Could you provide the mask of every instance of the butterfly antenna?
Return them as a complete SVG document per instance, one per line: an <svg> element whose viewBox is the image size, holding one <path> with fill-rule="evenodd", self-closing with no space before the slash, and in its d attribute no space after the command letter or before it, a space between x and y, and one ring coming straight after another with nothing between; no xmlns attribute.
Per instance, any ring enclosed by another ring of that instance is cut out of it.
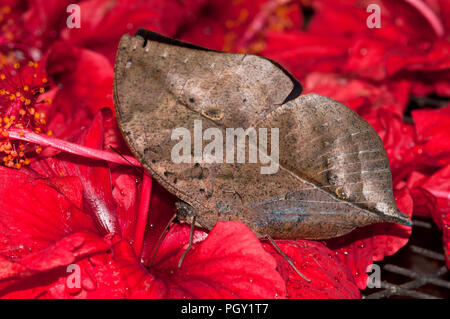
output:
<svg viewBox="0 0 450 319"><path fill-rule="evenodd" d="M166 226L161 234L155 247L153 253L151 260L148 267L150 268L153 265L155 258L156 260L157 252L163 239L167 233L168 230L170 225L174 220L176 218L176 214L174 214Z"/></svg>
<svg viewBox="0 0 450 319"><path fill-rule="evenodd" d="M127 162L135 169L140 173L145 175L149 177L152 177L146 170L141 168L137 167L133 164L122 154L115 148L113 146L109 146L110 148L120 156Z"/></svg>
<svg viewBox="0 0 450 319"><path fill-rule="evenodd" d="M267 238L276 249L281 256L285 259L298 275L309 283L312 281L309 279L300 272L293 263L290 259L280 248L272 238L268 235L264 236Z"/></svg>
<svg viewBox="0 0 450 319"><path fill-rule="evenodd" d="M189 241L189 245L183 253L179 260L178 267L180 270L183 261L187 253L191 248L193 243L193 236L195 225L195 220L196 216L194 216L191 224L190 235Z"/></svg>

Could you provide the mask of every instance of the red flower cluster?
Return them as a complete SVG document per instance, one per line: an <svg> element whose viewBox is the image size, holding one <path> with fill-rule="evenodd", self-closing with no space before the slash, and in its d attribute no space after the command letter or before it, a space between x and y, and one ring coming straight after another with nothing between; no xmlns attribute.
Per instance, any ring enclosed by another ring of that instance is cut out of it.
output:
<svg viewBox="0 0 450 319"><path fill-rule="evenodd" d="M436 97L450 97L450 21L443 20L450 15L450 6L446 0L416 0L372 1L381 8L381 28L369 29L367 23L366 1L280 0L91 0L77 1L81 14L81 29L66 26L68 0L31 1L1 0L0 15L0 149L3 164L0 168L0 295L5 298L357 298L367 282L367 266L394 253L408 241L410 229L404 226L381 224L359 229L343 237L324 242L300 240L277 241L280 247L311 282L303 281L269 243L259 241L247 227L237 222L220 222L208 233L199 229L194 232L194 244L179 270L178 262L189 242L189 226L172 223L166 234L161 236L174 214L174 197L110 150L112 146L123 154L129 154L116 125L113 111L112 90L114 56L120 37L142 27L215 49L262 54L280 62L300 80L306 91L326 95L347 105L367 119L383 139L391 163L398 208L408 215L431 216L443 232L446 257L450 250L450 106L436 108ZM434 109L406 110L412 97ZM132 164L139 165L134 159L127 156Z"/></svg>

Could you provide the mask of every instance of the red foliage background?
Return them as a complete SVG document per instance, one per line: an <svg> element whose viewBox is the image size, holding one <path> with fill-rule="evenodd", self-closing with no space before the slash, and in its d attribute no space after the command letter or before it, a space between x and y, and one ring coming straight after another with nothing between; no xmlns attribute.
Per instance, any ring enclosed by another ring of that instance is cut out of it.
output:
<svg viewBox="0 0 450 319"><path fill-rule="evenodd" d="M444 105L450 95L450 3L445 0L336 1L314 0L69 0L28 1L2 0L0 11L2 33L0 37L0 153L4 163L0 168L0 294L3 298L360 298L360 290L366 287L368 266L394 253L408 242L411 228L389 224L379 224L359 229L345 236L325 242L298 240L276 242L311 283L301 279L269 243L259 241L247 227L237 222L220 222L209 233L195 229L194 244L178 270L177 263L189 242L189 226L171 224L154 258L155 245L174 212L174 197L111 152L111 146L125 154L129 154L116 125L113 110L112 89L114 56L120 37L142 27L213 49L258 54L277 60L298 78L307 93L314 92L336 99L356 111L374 127L382 138L389 157L398 207L406 214L432 218L442 231L445 256L450 267L450 104ZM77 2L81 13L81 28L67 28L67 5ZM381 28L367 28L366 21L371 13L366 10L369 3L379 4L381 11ZM81 286L72 285L68 265L77 265L81 273Z"/></svg>

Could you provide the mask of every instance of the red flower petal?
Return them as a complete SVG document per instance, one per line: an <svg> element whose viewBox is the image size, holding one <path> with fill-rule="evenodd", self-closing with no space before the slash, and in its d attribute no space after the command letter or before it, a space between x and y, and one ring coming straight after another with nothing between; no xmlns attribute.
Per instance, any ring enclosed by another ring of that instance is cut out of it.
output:
<svg viewBox="0 0 450 319"><path fill-rule="evenodd" d="M429 157L433 157L437 160L440 160L441 165L450 163L450 132L449 128L450 124L450 104L445 107L435 110L428 110L426 109L413 111L412 114L417 132L418 140L425 144L423 151Z"/></svg>
<svg viewBox="0 0 450 319"><path fill-rule="evenodd" d="M62 38L78 46L86 47L90 49L98 52L105 56L113 63L115 54L121 36L126 33L134 34L138 28L145 28L169 35L174 35L186 16L194 14L200 5L205 0L192 0L180 2L176 1L156 0L119 0L114 2L107 0L92 0L88 1L83 1L79 4L81 13L82 28L63 29L61 33Z"/></svg>
<svg viewBox="0 0 450 319"><path fill-rule="evenodd" d="M334 239L328 240L328 245L348 268L355 278L357 284L360 289L364 289L367 284L367 267L375 261L380 261L396 252L407 243L411 232L411 227L388 223L381 223L357 229L347 235ZM405 188L396 192L397 204L398 208L408 216L412 216L413 202L408 190Z"/></svg>
<svg viewBox="0 0 450 319"><path fill-rule="evenodd" d="M69 234L82 231L97 231L90 217L79 210L78 203L73 203L69 199L80 198L71 193L81 192L81 184L78 178L60 178L59 184L66 184L57 190L55 180L48 181L37 179L32 179L27 175L0 166L0 196L2 200L0 204L0 253L5 256L19 258L32 252L44 249ZM63 190L67 195L61 193Z"/></svg>
<svg viewBox="0 0 450 319"><path fill-rule="evenodd" d="M43 176L78 176L83 186L83 208L92 214L105 234L112 232L120 233L120 229L118 224L116 208L112 193L112 188L110 172L109 168L105 162L89 159L83 159L74 155L65 153L61 153L56 158L42 159L32 164L31 167ZM104 133L103 128L103 118L100 111L95 117L90 127L84 131L82 135L78 138L78 143L82 145L97 149L102 149Z"/></svg>
<svg viewBox="0 0 450 319"><path fill-rule="evenodd" d="M421 187L431 193L437 200L435 207L432 211L432 216L434 221L441 229L443 233L443 241L447 267L450 267L450 164L429 178Z"/></svg>
<svg viewBox="0 0 450 319"><path fill-rule="evenodd" d="M113 78L113 68L111 63L102 55L91 50L74 47L70 42L58 42L53 45L49 54L47 64L47 72L61 88L57 95L63 95L65 103L70 103L72 112L75 108L88 106L92 114L96 114L100 109L106 107L113 108L112 90Z"/></svg>
<svg viewBox="0 0 450 319"><path fill-rule="evenodd" d="M285 296L286 292L284 281L276 270L276 261L262 247L259 241L251 230L239 222L218 222L203 242L194 245L184 259L181 269L177 268L178 261L186 248L189 236L189 227L174 225L161 245L156 261L152 270L167 286L167 297L172 298L281 298ZM203 232L196 231L194 239L198 240L198 236L204 236ZM180 241L186 244L180 246Z"/></svg>
<svg viewBox="0 0 450 319"><path fill-rule="evenodd" d="M287 298L325 299L334 298L340 299L347 298L360 298L360 292L351 274L344 264L335 256L334 252L329 249L322 243L302 240L296 241L282 241L280 240L276 242L280 248L293 262L301 273L312 281L309 283L298 275L282 256L276 251L272 245L268 243L264 245L265 249L270 252L277 261L277 268L282 275L286 282L287 288Z"/></svg>
<svg viewBox="0 0 450 319"><path fill-rule="evenodd" d="M96 250L83 249L81 254L75 248L73 253L69 250L55 249L60 265L64 266L69 263L78 267L81 285L77 287L68 286L69 277L71 273L67 271L66 267L50 268L45 272L39 273L39 278L31 277L29 281L22 281L12 289L6 290L5 298L88 298L92 299L105 298L122 298L143 296L147 298L156 298L161 297L160 291L161 285L154 281L153 277L139 264L130 245L116 237L111 237L104 239L91 235L86 241L85 245L98 247ZM61 241L67 242L72 236ZM58 243L55 247L63 245ZM44 254L42 258L47 259ZM61 259L61 254L65 259ZM105 249L97 249L101 247Z"/></svg>

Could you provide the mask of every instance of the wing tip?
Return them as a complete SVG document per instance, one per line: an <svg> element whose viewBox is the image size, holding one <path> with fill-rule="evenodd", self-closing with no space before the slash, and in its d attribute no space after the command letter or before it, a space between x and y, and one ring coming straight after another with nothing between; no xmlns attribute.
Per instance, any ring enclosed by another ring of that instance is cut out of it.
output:
<svg viewBox="0 0 450 319"><path fill-rule="evenodd" d="M397 208L393 214L384 214L383 216L384 218L383 219L387 222L396 223L405 226L411 226L414 224L413 223L406 214L405 214L398 209Z"/></svg>

